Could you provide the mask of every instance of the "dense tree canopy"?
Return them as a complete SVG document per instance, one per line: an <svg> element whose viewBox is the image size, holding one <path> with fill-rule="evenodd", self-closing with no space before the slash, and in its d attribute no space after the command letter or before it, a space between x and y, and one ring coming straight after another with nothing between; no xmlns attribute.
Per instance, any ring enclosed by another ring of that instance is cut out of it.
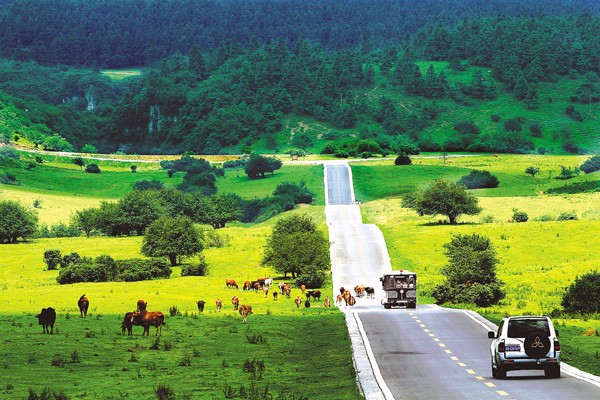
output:
<svg viewBox="0 0 600 400"><path fill-rule="evenodd" d="M436 180L427 188L417 192L413 192L405 196L402 201L403 207L412 208L421 215L430 215L434 216L439 214L447 216L450 223L454 225L462 214L475 215L481 211L476 198L468 193L465 186L453 182L441 180Z"/></svg>
<svg viewBox="0 0 600 400"><path fill-rule="evenodd" d="M273 267L277 272L285 275L290 274L294 277L300 274L308 272L316 273L330 269L329 244L327 240L317 228L311 218L305 215L292 215L281 219L275 224L272 235L267 241L262 263Z"/></svg>
<svg viewBox="0 0 600 400"><path fill-rule="evenodd" d="M141 250L142 254L151 257L167 257L172 266L176 265L180 257L188 257L200 253L203 249L202 241L200 240L200 236L194 227L192 221L186 217L177 217L173 218L165 217L160 217L147 228L145 233Z"/></svg>
<svg viewBox="0 0 600 400"><path fill-rule="evenodd" d="M36 232L38 221L37 211L28 209L16 201L4 200L6 201L0 201L0 243L13 243L20 239L25 240Z"/></svg>

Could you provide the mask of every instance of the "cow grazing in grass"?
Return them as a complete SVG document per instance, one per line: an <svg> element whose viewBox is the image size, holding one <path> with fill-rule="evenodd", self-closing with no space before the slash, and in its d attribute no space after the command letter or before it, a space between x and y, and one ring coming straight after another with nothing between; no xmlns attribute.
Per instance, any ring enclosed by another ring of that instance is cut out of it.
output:
<svg viewBox="0 0 600 400"><path fill-rule="evenodd" d="M219 311L220 313L222 306L222 300L219 298L217 298L215 302L216 308L218 313Z"/></svg>
<svg viewBox="0 0 600 400"><path fill-rule="evenodd" d="M78 301L78 305L80 312L82 318L85 318L87 316L87 312L89 307L89 301L87 297L86 297L84 293L79 299Z"/></svg>
<svg viewBox="0 0 600 400"><path fill-rule="evenodd" d="M139 312L134 312L132 316L132 324L136 325L140 325L144 328L143 335L149 336L149 332L150 326L154 326L156 329L156 335L162 334L162 327L165 323L165 318L163 313L158 311L156 312L150 312L146 310L143 310Z"/></svg>
<svg viewBox="0 0 600 400"><path fill-rule="evenodd" d="M295 305L296 303L297 308L299 308L301 303L302 303L302 299L300 295L299 295L294 299Z"/></svg>
<svg viewBox="0 0 600 400"><path fill-rule="evenodd" d="M136 304L136 308L138 312L142 311L147 309L147 302L146 302L143 300L138 300Z"/></svg>
<svg viewBox="0 0 600 400"><path fill-rule="evenodd" d="M263 290L264 298L267 298L268 296L269 288L265 286L264 288L263 286Z"/></svg>
<svg viewBox="0 0 600 400"><path fill-rule="evenodd" d="M331 300L329 296L328 295L325 299L324 303L324 307L331 307Z"/></svg>
<svg viewBox="0 0 600 400"><path fill-rule="evenodd" d="M264 285L265 287L270 288L271 285L273 281L272 278L266 278L264 281Z"/></svg>
<svg viewBox="0 0 600 400"><path fill-rule="evenodd" d="M226 287L229 288L233 288L238 289L238 285L235 280L231 279L226 279Z"/></svg>
<svg viewBox="0 0 600 400"><path fill-rule="evenodd" d="M300 289L303 295L304 293L305 295L306 287L303 283L301 286L300 284Z"/></svg>
<svg viewBox="0 0 600 400"><path fill-rule="evenodd" d="M276 301L277 301L278 296L278 292L276 291L274 291L273 294L273 300Z"/></svg>
<svg viewBox="0 0 600 400"><path fill-rule="evenodd" d="M121 324L122 335L124 335L126 331L128 332L128 336L132 336L132 332L133 320L132 322L133 316L133 312L129 312L127 313L126 313L123 320Z"/></svg>
<svg viewBox="0 0 600 400"><path fill-rule="evenodd" d="M321 291L319 290L313 290L311 294L311 297L315 300L320 301L321 293Z"/></svg>
<svg viewBox="0 0 600 400"><path fill-rule="evenodd" d="M291 294L291 285L289 283L285 283L284 286L284 292L287 298L289 299Z"/></svg>
<svg viewBox="0 0 600 400"><path fill-rule="evenodd" d="M243 319L243 323L246 323L247 317L249 314L253 314L252 307L248 305L240 305L239 310L239 312Z"/></svg>
<svg viewBox="0 0 600 400"><path fill-rule="evenodd" d="M365 289L366 295L367 293L367 298L375 299L375 289L372 287L366 287Z"/></svg>
<svg viewBox="0 0 600 400"><path fill-rule="evenodd" d="M198 310L201 314L203 312L205 305L206 302L203 300L199 300L197 303Z"/></svg>
<svg viewBox="0 0 600 400"><path fill-rule="evenodd" d="M243 290L246 291L250 290L252 289L251 282L249 281L245 281L243 285Z"/></svg>
<svg viewBox="0 0 600 400"><path fill-rule="evenodd" d="M43 333L48 333L53 334L53 327L56 320L56 313L54 308L49 307L47 308L42 308L41 313L37 315L38 320L39 324L43 326Z"/></svg>
<svg viewBox="0 0 600 400"><path fill-rule="evenodd" d="M284 282L279 282L278 284L278 288L281 295L285 294L284 293Z"/></svg>
<svg viewBox="0 0 600 400"><path fill-rule="evenodd" d="M239 306L239 297L237 296L233 296L231 300L233 307L234 310L238 310Z"/></svg>

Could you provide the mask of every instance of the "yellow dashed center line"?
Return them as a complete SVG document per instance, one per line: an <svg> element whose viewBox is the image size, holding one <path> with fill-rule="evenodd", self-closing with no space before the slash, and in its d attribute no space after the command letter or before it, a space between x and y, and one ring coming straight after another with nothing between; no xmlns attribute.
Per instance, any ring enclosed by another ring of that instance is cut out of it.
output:
<svg viewBox="0 0 600 400"><path fill-rule="evenodd" d="M420 327L423 328L424 332L428 334L428 336L432 337L433 341L438 342L438 345L442 348L446 348L446 345L444 343L440 343L440 339L435 336L430 330L426 328L426 324L425 326L419 318L412 313L409 313L415 321L415 322L419 323ZM476 379L483 382L486 386L491 388L495 388L497 386L492 382L488 381L482 376L475 376ZM457 362L458 366L463 367L467 367L467 364L460 362L458 357L454 356L449 356L452 360ZM496 393L501 396L510 396L507 392L501 390L497 390ZM475 371L471 369L464 369L470 375L476 375ZM444 349L446 354L452 354L452 351L449 349Z"/></svg>

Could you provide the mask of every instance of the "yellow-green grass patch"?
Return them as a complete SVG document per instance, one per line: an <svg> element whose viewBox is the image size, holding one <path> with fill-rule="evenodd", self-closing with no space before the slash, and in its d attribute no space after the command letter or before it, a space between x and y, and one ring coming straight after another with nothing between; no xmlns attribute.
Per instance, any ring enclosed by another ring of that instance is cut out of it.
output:
<svg viewBox="0 0 600 400"><path fill-rule="evenodd" d="M101 71L102 74L110 78L115 81L118 81L133 77L139 76L143 73L141 69L107 69Z"/></svg>

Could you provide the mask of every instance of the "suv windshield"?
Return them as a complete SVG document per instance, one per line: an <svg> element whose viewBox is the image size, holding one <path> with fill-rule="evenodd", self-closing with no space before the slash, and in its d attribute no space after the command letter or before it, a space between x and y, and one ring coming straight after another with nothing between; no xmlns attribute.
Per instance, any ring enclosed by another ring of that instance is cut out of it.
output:
<svg viewBox="0 0 600 400"><path fill-rule="evenodd" d="M535 319L510 319L508 327L508 337L513 338L526 338L527 336L535 331L539 332L539 331L543 332L548 336L550 336L550 332L548 322L546 318Z"/></svg>

